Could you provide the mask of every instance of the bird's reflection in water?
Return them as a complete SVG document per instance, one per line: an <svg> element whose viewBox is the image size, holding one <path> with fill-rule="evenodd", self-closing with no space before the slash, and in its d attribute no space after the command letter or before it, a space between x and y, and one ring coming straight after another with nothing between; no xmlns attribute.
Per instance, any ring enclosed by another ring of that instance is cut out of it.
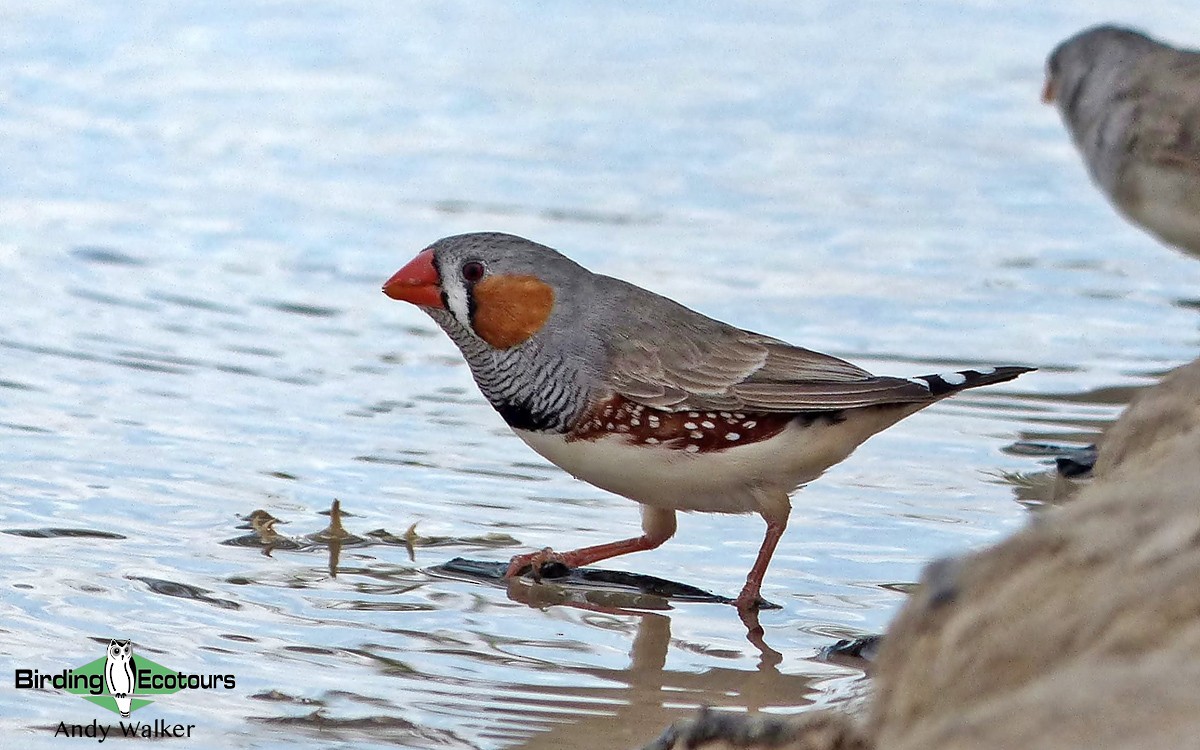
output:
<svg viewBox="0 0 1200 750"><path fill-rule="evenodd" d="M541 609L552 605L565 606L616 615L627 615L645 618L651 614L647 610L669 611L672 607L666 598L645 593L620 590L603 590L571 587L548 582L533 582L526 578L503 579L510 600ZM745 612L740 614L742 621L747 626L747 640L757 649L761 656L759 670L775 670L783 658L782 654L767 644L756 612ZM669 619L664 638L669 641ZM664 652L667 644L664 640Z"/></svg>
<svg viewBox="0 0 1200 750"><path fill-rule="evenodd" d="M567 606L628 618L637 625L629 652L629 665L624 668L582 668L579 672L622 686L615 691L606 690L605 712L588 712L568 722L547 722L547 731L532 736L516 747L531 750L545 748L594 748L601 737L606 747L638 747L657 736L671 721L694 714L697 705L750 711L777 708L793 709L811 704L812 676L784 674L778 668L783 655L766 644L761 627L751 627L748 637L762 655L754 671L717 667L698 672L673 671L666 668L668 654L672 647L685 650L707 648L671 636L671 616L664 612L647 612L642 598L637 601L638 610L621 606L622 596L579 597L553 584L536 584L524 579L509 579L507 591L510 599L538 608L552 605ZM547 714L561 715L562 700L546 701ZM526 709L536 712L535 706L526 705Z"/></svg>

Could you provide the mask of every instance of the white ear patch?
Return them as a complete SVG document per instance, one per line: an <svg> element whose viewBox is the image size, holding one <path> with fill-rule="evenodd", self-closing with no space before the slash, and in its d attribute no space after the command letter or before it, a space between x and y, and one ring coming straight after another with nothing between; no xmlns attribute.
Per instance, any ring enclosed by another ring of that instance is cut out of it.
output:
<svg viewBox="0 0 1200 750"><path fill-rule="evenodd" d="M463 328L468 331L472 330L470 318L470 307L466 288L458 268L439 268L439 274L442 280L442 289L446 297L446 304L447 308Z"/></svg>

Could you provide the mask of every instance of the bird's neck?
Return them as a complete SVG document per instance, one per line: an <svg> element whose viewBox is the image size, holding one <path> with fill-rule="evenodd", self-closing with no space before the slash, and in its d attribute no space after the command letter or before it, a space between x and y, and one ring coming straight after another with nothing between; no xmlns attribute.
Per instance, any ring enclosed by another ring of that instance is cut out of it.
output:
<svg viewBox="0 0 1200 750"><path fill-rule="evenodd" d="M453 315L439 310L430 310L430 314L460 349L481 392L511 428L539 432L567 432L586 408L589 394L584 373L568 359L552 355L531 341L508 349L496 349L462 326Z"/></svg>
<svg viewBox="0 0 1200 750"><path fill-rule="evenodd" d="M1121 145L1138 110L1137 101L1126 94L1137 64L1150 50L1129 50L1121 59L1103 60L1064 83L1062 112L1070 127L1079 149L1088 157L1086 161L1093 178L1110 193L1117 189L1125 162Z"/></svg>

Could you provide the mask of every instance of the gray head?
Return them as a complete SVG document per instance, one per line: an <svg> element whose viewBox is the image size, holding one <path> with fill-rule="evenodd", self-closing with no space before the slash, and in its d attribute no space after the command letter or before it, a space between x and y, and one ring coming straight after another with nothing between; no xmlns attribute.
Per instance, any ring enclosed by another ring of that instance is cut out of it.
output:
<svg viewBox="0 0 1200 750"><path fill-rule="evenodd" d="M1042 99L1047 103L1056 102L1063 111L1076 109L1073 103L1084 94L1084 84L1088 79L1097 77L1109 80L1112 75L1126 71L1144 55L1165 46L1138 30L1112 25L1100 25L1080 32L1060 43L1049 55L1046 64L1046 81Z"/></svg>
<svg viewBox="0 0 1200 750"><path fill-rule="evenodd" d="M583 289L592 282L593 274L551 248L514 235L490 232L457 235L441 239L426 248L383 286L387 296L419 305L458 342L461 335L473 336L500 350L519 346L546 328L558 329L571 325L574 317L584 313L577 303L588 298Z"/></svg>
<svg viewBox="0 0 1200 750"><path fill-rule="evenodd" d="M1125 95L1139 62L1148 55L1168 47L1135 30L1108 25L1091 28L1075 35L1058 45L1048 58L1046 66L1046 81L1042 96L1044 102L1055 104L1094 181L1111 197L1117 191L1125 161L1125 136L1137 114L1137 102Z"/></svg>
<svg viewBox="0 0 1200 750"><path fill-rule="evenodd" d="M444 238L430 245L385 283L382 291L390 297L415 304L432 317L462 351L481 390L510 423L541 429L558 427L582 408L588 391L597 380L605 350L596 334L597 328L583 323L606 303L594 289L601 278L550 248L514 235L499 233L472 233ZM553 388L539 386L553 381Z"/></svg>

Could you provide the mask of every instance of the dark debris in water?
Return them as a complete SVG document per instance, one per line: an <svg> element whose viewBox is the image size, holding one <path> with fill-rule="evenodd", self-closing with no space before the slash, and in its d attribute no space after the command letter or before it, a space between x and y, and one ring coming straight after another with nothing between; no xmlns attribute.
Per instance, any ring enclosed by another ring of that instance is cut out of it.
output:
<svg viewBox="0 0 1200 750"><path fill-rule="evenodd" d="M258 693L248 696L250 700L257 700L280 703L290 703L302 705L324 705L321 701L314 699L301 696L295 696L273 689L268 691Z"/></svg>
<svg viewBox="0 0 1200 750"><path fill-rule="evenodd" d="M235 315L241 312L238 308L205 299L183 295L158 292L151 292L147 296L158 301L187 308L219 313Z"/></svg>
<svg viewBox="0 0 1200 750"><path fill-rule="evenodd" d="M850 639L841 639L829 646L821 649L821 657L829 661L835 662L845 659L859 659L870 662L875 660L883 639L883 635L869 635Z"/></svg>
<svg viewBox="0 0 1200 750"><path fill-rule="evenodd" d="M142 259L112 248L100 246L81 246L72 249L72 255L79 259L88 262L106 265L129 266L143 266L148 263Z"/></svg>
<svg viewBox="0 0 1200 750"><path fill-rule="evenodd" d="M387 716L349 718L335 718L328 716L325 709L320 708L308 714L297 716L267 717L249 717L250 719L269 724L284 725L306 725L324 730L351 729L375 730L382 729L398 729L416 731L420 728L415 724L401 717Z"/></svg>
<svg viewBox="0 0 1200 750"><path fill-rule="evenodd" d="M1052 443L1037 443L1030 440L1022 440L1009 446L1003 451L1012 456L1034 456L1054 459L1056 473L1066 479L1087 479L1091 476L1098 452L1097 445L1059 445Z"/></svg>
<svg viewBox="0 0 1200 750"><path fill-rule="evenodd" d="M73 296L81 299L106 305L148 312L156 311L156 305L140 300L128 299L115 295L107 294L84 288L71 288L67 291Z"/></svg>
<svg viewBox="0 0 1200 750"><path fill-rule="evenodd" d="M39 391L44 390L33 385L16 381L0 378L0 388L27 391Z"/></svg>
<svg viewBox="0 0 1200 750"><path fill-rule="evenodd" d="M629 213L605 212L580 208L540 208L521 204L493 203L474 201L448 199L434 202L433 209L446 214L488 214L504 216L535 216L554 222L576 222L588 224L611 225L618 226L655 223L661 220L659 216L651 214L642 215Z"/></svg>
<svg viewBox="0 0 1200 750"><path fill-rule="evenodd" d="M420 725L395 715L374 715L349 718L331 716L327 708L318 708L310 713L293 716L259 717L253 716L248 717L250 721L268 725L281 726L318 733L324 739L342 740L357 737L375 742L382 738L401 741L407 746L414 740L427 747L441 746L456 747L464 746L462 739L447 731Z"/></svg>
<svg viewBox="0 0 1200 750"><path fill-rule="evenodd" d="M568 569L560 565L548 565L543 567L541 578L554 583L577 587L615 589L677 601L727 604L732 603L732 599L683 583L644 574L587 567ZM459 557L428 569L428 573L493 583L504 583L508 562L470 560ZM762 608L779 608L767 601Z"/></svg>
<svg viewBox="0 0 1200 750"><path fill-rule="evenodd" d="M42 434L53 434L53 431L37 425L28 425L9 422L0 421L0 428L4 428L27 433Z"/></svg>
<svg viewBox="0 0 1200 750"><path fill-rule="evenodd" d="M257 509L242 519L245 523L238 526L239 529L250 529L252 533L223 541L221 544L228 546L256 548L263 549L266 554L275 549L289 550L297 550L316 545L306 544L301 540L286 536L277 532L274 527L280 523L288 523L275 517L265 510Z"/></svg>
<svg viewBox="0 0 1200 750"><path fill-rule="evenodd" d="M1089 474L1096 461L1098 450L1097 445L1078 446L1064 445L1027 441L1019 441L1005 448L1005 452L1014 455L1052 458L1060 475L1070 478L1080 478Z"/></svg>
<svg viewBox="0 0 1200 750"><path fill-rule="evenodd" d="M284 536L280 536L270 539L265 538L256 534L247 534L237 537L224 540L220 543L226 546L289 551L298 551L320 546L315 544L306 544L301 541Z"/></svg>
<svg viewBox="0 0 1200 750"><path fill-rule="evenodd" d="M1086 477L1090 475L1095 465L1097 453L1094 447L1089 454L1074 456L1060 456L1055 459L1056 468L1059 474L1068 478L1077 479Z"/></svg>
<svg viewBox="0 0 1200 750"><path fill-rule="evenodd" d="M403 535L397 535L384 529L379 529L366 532L366 536L376 539L381 543L409 547L433 547L460 546L482 548L499 548L520 546L520 542L510 535L494 532L483 535L466 537L448 536L428 536L417 533L417 524L413 523Z"/></svg>
<svg viewBox="0 0 1200 750"><path fill-rule="evenodd" d="M360 536L345 529L342 518L354 518L353 514L341 508L340 502L335 500L329 510L319 512L330 517L328 526L322 531L299 536L287 536L276 530L277 525L288 523L259 508L241 519L245 522L236 527L253 532L223 541L222 545L261 549L267 554L275 550L296 551L325 550L333 547L398 546L408 550L410 559L415 559L415 548L453 546L475 548L519 547L519 541L507 534L493 533L471 537L441 536L427 536L417 533L417 523L412 524L400 535L381 528L366 532Z"/></svg>
<svg viewBox="0 0 1200 750"><path fill-rule="evenodd" d="M212 605L224 609L240 609L241 605L234 601L211 596L212 591L187 584L157 578L136 576L128 576L129 579L144 583L152 592L163 595L188 599Z"/></svg>
<svg viewBox="0 0 1200 750"><path fill-rule="evenodd" d="M341 315L342 311L336 308L311 304L289 302L274 300L262 300L260 304L267 307L286 313L307 317L320 318L331 318Z"/></svg>
<svg viewBox="0 0 1200 750"><path fill-rule="evenodd" d="M63 537L76 538L90 538L122 540L128 537L116 533L89 529L67 528L51 528L21 529L3 529L2 533L29 538L59 538Z"/></svg>

